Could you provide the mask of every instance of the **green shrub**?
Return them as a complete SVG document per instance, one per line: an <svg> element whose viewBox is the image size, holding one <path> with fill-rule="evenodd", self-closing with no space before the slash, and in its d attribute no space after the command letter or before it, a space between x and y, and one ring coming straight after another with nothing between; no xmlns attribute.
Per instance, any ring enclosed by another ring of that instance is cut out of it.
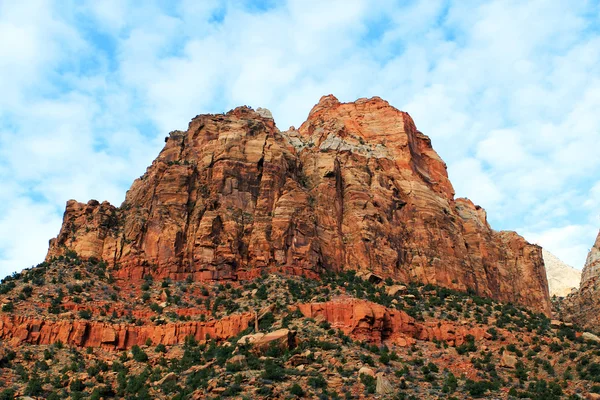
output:
<svg viewBox="0 0 600 400"><path fill-rule="evenodd" d="M265 379L276 381L281 381L285 379L285 371L283 367L270 359L265 362L264 366L264 370L262 376Z"/></svg>
<svg viewBox="0 0 600 400"><path fill-rule="evenodd" d="M468 379L465 384L465 391L469 392L470 395L477 398L482 397L486 394L488 390L495 390L496 388L491 382L485 381L475 381Z"/></svg>
<svg viewBox="0 0 600 400"><path fill-rule="evenodd" d="M290 394L291 394L298 397L303 397L305 394L304 390L302 388L299 384L296 383L292 385L289 390Z"/></svg>
<svg viewBox="0 0 600 400"><path fill-rule="evenodd" d="M455 392L458 386L458 381L454 374L451 372L449 372L444 381L444 384L442 388L442 392L450 394Z"/></svg>
<svg viewBox="0 0 600 400"><path fill-rule="evenodd" d="M270 329L272 325L275 321L275 317L272 312L267 312L261 319L259 322L259 328L261 331L265 331Z"/></svg>
<svg viewBox="0 0 600 400"><path fill-rule="evenodd" d="M39 376L36 374L31 376L24 391L24 394L30 396L38 396L42 394L43 394L42 381Z"/></svg>
<svg viewBox="0 0 600 400"><path fill-rule="evenodd" d="M466 341L461 345L456 347L456 351L461 355L477 351L477 348L475 344L475 339L472 335L468 335L465 337Z"/></svg>
<svg viewBox="0 0 600 400"><path fill-rule="evenodd" d="M16 392L15 390L11 388L9 388L2 390L0 393L0 400L13 400L16 396Z"/></svg>
<svg viewBox="0 0 600 400"><path fill-rule="evenodd" d="M265 285L261 285L258 289L256 295L257 298L261 300L266 300L268 297L267 289Z"/></svg>
<svg viewBox="0 0 600 400"><path fill-rule="evenodd" d="M362 374L361 373L360 378L361 382L365 385L365 390L367 394L371 394L375 393L376 389L376 379L370 375Z"/></svg>
<svg viewBox="0 0 600 400"><path fill-rule="evenodd" d="M319 376L310 377L308 380L308 385L314 388L326 389L327 385L327 381L324 379L322 375L317 375Z"/></svg>
<svg viewBox="0 0 600 400"><path fill-rule="evenodd" d="M134 345L131 350L132 352L133 358L135 361L142 362L146 362L148 361L148 357L146 353L138 346Z"/></svg>
<svg viewBox="0 0 600 400"><path fill-rule="evenodd" d="M388 353L383 353L380 357L380 362L386 365L388 365L390 361L390 357Z"/></svg>

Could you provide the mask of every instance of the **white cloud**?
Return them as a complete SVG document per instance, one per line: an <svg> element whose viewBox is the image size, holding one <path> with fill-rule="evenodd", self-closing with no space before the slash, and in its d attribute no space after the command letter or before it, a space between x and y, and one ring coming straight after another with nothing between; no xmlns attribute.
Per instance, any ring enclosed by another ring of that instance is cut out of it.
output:
<svg viewBox="0 0 600 400"><path fill-rule="evenodd" d="M477 193L475 201L492 206L497 204L502 201L503 195L491 178L490 175L483 170L481 164L478 160L471 158L467 158L450 165L449 169L451 176L455 177L453 181L454 186L457 193Z"/></svg>
<svg viewBox="0 0 600 400"><path fill-rule="evenodd" d="M487 137L478 143L476 153L477 157L491 165L494 168L500 170L500 172L511 169L516 165L527 166L531 157L523 147L519 137L519 133L509 129L498 129L490 132Z"/></svg>

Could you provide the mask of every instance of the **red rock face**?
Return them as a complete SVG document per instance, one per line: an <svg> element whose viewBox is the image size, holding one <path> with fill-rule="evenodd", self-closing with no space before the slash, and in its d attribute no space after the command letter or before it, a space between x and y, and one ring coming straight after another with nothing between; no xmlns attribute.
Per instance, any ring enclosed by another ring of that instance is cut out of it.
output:
<svg viewBox="0 0 600 400"><path fill-rule="evenodd" d="M244 314L234 314L223 319L204 322L195 321L183 323L171 323L157 326L151 325L140 326L121 324L111 324L102 322L74 321L67 320L61 321L56 321L19 316L2 315L0 319L0 340L6 340L15 345L26 343L41 345L53 344L59 341L65 344L83 347L101 347L111 350L121 350L130 348L135 345L144 345L149 338L154 346L160 343L167 345L182 344L189 335L200 341L206 340L207 335L216 340L224 340L236 335L248 327L254 320L254 314L249 313Z"/></svg>
<svg viewBox="0 0 600 400"><path fill-rule="evenodd" d="M190 275L197 280L246 279L258 276L262 271L317 276L322 272L349 269L372 272L385 277L435 284L526 305L549 314L549 297L541 250L513 232L495 232L488 226L484 211L466 199L456 199L443 162L435 152L428 137L417 130L411 117L378 98L360 99L352 103L340 103L332 96L325 96L298 130L279 131L270 117L242 106L223 115L200 115L192 120L186 132L172 131L162 152L142 177L134 182L121 208L93 201L86 204L69 201L60 235L51 241L48 258L73 250L83 257L95 257L107 261L118 278L140 278L145 274L182 280Z"/></svg>
<svg viewBox="0 0 600 400"><path fill-rule="evenodd" d="M315 303L301 304L297 307L305 317L325 320L329 322L333 328L340 329L346 334L357 340L380 344L385 342L403 346L413 345L417 340L434 341L432 340L442 341L454 346L458 346L464 343L467 335L471 335L478 340L484 338L487 331L481 327L469 327L435 321L419 323L403 311L386 308L382 305L367 301L353 298L340 298L324 303Z"/></svg>

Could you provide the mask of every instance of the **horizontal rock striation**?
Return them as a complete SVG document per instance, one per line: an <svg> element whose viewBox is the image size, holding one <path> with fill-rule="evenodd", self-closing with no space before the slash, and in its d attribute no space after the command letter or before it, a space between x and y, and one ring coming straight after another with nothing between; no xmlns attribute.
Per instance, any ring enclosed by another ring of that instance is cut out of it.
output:
<svg viewBox="0 0 600 400"><path fill-rule="evenodd" d="M110 350L126 350L136 345L141 346L147 344L148 338L153 345L172 345L184 343L186 338L190 336L201 342L209 338L219 341L226 340L237 335L255 322L255 313L231 314L218 320L169 323L162 325L147 325L117 324L80 320L52 320L27 316L4 314L0 316L0 339L16 346L23 344L48 345L60 342L64 344L80 347L98 347ZM430 341L443 341L453 346L458 346L464 343L468 334L478 340L486 337L486 330L481 327L472 327L439 321L417 322L404 311L391 309L369 301L342 297L328 302L299 304L298 309L306 317L329 321L333 328L340 329L354 339L378 344L391 343L402 346L413 345L417 340ZM244 336L242 342L254 343L258 347L263 347L273 341L281 341L287 346L295 340L286 328L266 334L260 333Z"/></svg>
<svg viewBox="0 0 600 400"><path fill-rule="evenodd" d="M485 211L466 199L456 199L444 163L433 149L429 138L418 130L410 116L377 97L344 104L332 96L324 96L298 130L278 131L269 112L240 107L225 114L196 116L186 132L171 132L161 153L143 175L134 182L120 208L93 200L85 204L69 200L59 236L51 241L48 259L73 250L83 257L95 257L106 261L117 278L138 279L147 274L175 279L216 280L253 278L266 271L317 277L321 272L353 269L405 281L419 281L477 293L498 300L523 304L549 314L550 304L541 248L530 244L514 232L495 232L487 223Z"/></svg>
<svg viewBox="0 0 600 400"><path fill-rule="evenodd" d="M144 345L149 338L153 345L159 344L170 345L183 343L188 336L193 336L196 340L203 341L209 337L216 340L224 340L234 336L246 329L254 320L254 313L232 314L219 320L172 323L161 325L145 325L141 326L79 320L77 321L65 320L59 321L6 314L0 315L0 340L6 341L16 346L23 343L39 345L49 345L60 341L64 344L82 347L100 347L112 350L122 350L130 348L135 345Z"/></svg>

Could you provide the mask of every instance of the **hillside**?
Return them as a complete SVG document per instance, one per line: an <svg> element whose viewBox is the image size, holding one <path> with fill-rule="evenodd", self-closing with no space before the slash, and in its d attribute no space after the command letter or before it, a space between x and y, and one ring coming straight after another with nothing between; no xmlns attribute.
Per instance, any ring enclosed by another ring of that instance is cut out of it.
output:
<svg viewBox="0 0 600 400"><path fill-rule="evenodd" d="M187 131L171 131L159 156L132 185L120 207L90 199L87 203L68 200L60 233L51 242L45 262L1 281L0 289L0 400L22 395L53 399L73 398L178 399L231 398L408 399L531 398L535 399L600 398L600 341L594 326L551 320L549 291L542 250L514 232L496 231L489 226L485 210L466 199L456 199L443 162L409 116L377 97L344 104L332 96L323 96L300 127L280 132L268 110L239 107L227 113L200 115L191 120Z"/></svg>
<svg viewBox="0 0 600 400"><path fill-rule="evenodd" d="M471 398L520 398L553 399L592 395L600 390L600 338L527 309L436 286L385 281L351 272L324 275L321 280L269 274L246 282L212 283L149 278L136 282L114 279L103 262L82 260L73 253L7 278L0 287L2 307L0 330L0 399L23 394L53 399L89 397L93 399L108 398L148 399L175 398L372 398L406 399Z"/></svg>

